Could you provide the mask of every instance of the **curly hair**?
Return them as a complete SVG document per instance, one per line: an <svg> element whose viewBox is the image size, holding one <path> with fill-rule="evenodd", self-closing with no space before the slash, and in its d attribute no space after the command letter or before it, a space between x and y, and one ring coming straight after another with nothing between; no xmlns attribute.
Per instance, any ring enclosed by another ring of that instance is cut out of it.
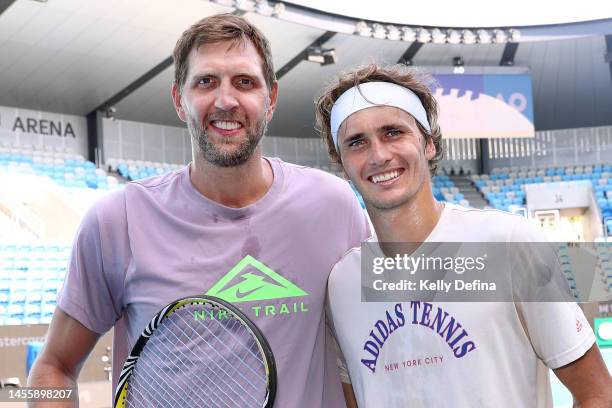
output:
<svg viewBox="0 0 612 408"><path fill-rule="evenodd" d="M431 132L426 131L417 121L418 127L427 142L431 139L436 150L436 155L428 162L431 176L436 174L438 162L443 158L442 136L438 121L438 105L429 87L433 82L432 77L401 64L386 66L380 66L376 64L369 64L344 72L324 89L322 93L315 102L316 127L320 134L327 144L329 156L334 163L342 164L340 156L331 134L330 122L331 116L331 109L338 98L349 89L360 84L368 82L390 82L408 88L418 96L425 109L430 126Z"/></svg>

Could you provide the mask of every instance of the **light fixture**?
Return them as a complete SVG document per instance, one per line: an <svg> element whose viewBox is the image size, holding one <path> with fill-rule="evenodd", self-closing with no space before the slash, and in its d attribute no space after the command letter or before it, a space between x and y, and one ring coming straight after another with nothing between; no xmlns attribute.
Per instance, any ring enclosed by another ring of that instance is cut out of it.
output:
<svg viewBox="0 0 612 408"><path fill-rule="evenodd" d="M254 10L255 6L255 4L253 0L233 0L233 4L235 8L240 9L238 10L250 11Z"/></svg>
<svg viewBox="0 0 612 408"><path fill-rule="evenodd" d="M493 32L493 38L495 43L499 44L507 42L507 36L504 30L499 29L495 29Z"/></svg>
<svg viewBox="0 0 612 408"><path fill-rule="evenodd" d="M106 118L114 121L115 119L115 115L117 111L117 109L113 106L108 106L104 112Z"/></svg>
<svg viewBox="0 0 612 408"><path fill-rule="evenodd" d="M404 41L410 42L414 42L416 39L416 34L415 30L409 27L402 27L401 32L402 30L402 34L401 39Z"/></svg>
<svg viewBox="0 0 612 408"><path fill-rule="evenodd" d="M446 39L446 34L443 32L438 28L434 28L431 32L431 34L432 42L438 44L442 44L446 42L447 38Z"/></svg>
<svg viewBox="0 0 612 408"><path fill-rule="evenodd" d="M319 63L321 66L334 64L337 60L336 52L335 49L324 49L320 47L316 46L312 46L307 49L306 55L306 60L312 62Z"/></svg>
<svg viewBox="0 0 612 408"><path fill-rule="evenodd" d="M520 38L520 32L516 29L504 29L500 28L494 29L476 28L470 29L431 27L426 28L422 27L399 26L380 22L367 22L362 20L358 21L352 18L339 16L318 18L310 12L290 3L286 4L278 0L207 0L207 1L228 7L233 7L243 12L254 12L258 14L280 18L286 21L309 25L331 31L348 34L356 34L361 36L398 41L443 44L441 43L458 44L486 44L495 43L518 42ZM34 0L45 2L48 0Z"/></svg>
<svg viewBox="0 0 612 408"><path fill-rule="evenodd" d="M464 74L465 72L464 62L462 58L463 57L458 56L453 58L453 67L454 65L453 72L455 74Z"/></svg>
<svg viewBox="0 0 612 408"><path fill-rule="evenodd" d="M373 32L372 36L375 38L380 39L385 39L387 36L387 31L385 27L381 24L376 23L372 25Z"/></svg>
<svg viewBox="0 0 612 408"><path fill-rule="evenodd" d="M461 41L461 33L457 30L453 29L449 29L447 32L447 39L450 44L459 44Z"/></svg>
<svg viewBox="0 0 612 408"><path fill-rule="evenodd" d="M489 31L484 29L480 29L476 32L478 39L478 43L483 44L490 44L492 39L491 35Z"/></svg>
<svg viewBox="0 0 612 408"><path fill-rule="evenodd" d="M419 28L418 31L417 38L416 36L417 41L421 42L422 43L429 43L431 40L431 33L425 28Z"/></svg>
<svg viewBox="0 0 612 408"><path fill-rule="evenodd" d="M472 31L468 29L464 29L462 33L462 42L468 45L477 43L476 42L476 37L473 31Z"/></svg>
<svg viewBox="0 0 612 408"><path fill-rule="evenodd" d="M401 35L400 31L396 26L392 25L387 25L387 39L392 40L399 40L401 39Z"/></svg>
<svg viewBox="0 0 612 408"><path fill-rule="evenodd" d="M255 0L255 10L258 14L269 15L271 11L271 8L267 0Z"/></svg>
<svg viewBox="0 0 612 408"><path fill-rule="evenodd" d="M368 24L367 23L363 21L359 21L356 25L355 27L355 31L358 35L363 36L371 36L372 31Z"/></svg>
<svg viewBox="0 0 612 408"><path fill-rule="evenodd" d="M279 2L273 5L272 16L279 17L285 11L285 7L284 3Z"/></svg>
<svg viewBox="0 0 612 408"><path fill-rule="evenodd" d="M513 42L518 42L520 38L520 31L516 29L510 29L509 31L510 41Z"/></svg>

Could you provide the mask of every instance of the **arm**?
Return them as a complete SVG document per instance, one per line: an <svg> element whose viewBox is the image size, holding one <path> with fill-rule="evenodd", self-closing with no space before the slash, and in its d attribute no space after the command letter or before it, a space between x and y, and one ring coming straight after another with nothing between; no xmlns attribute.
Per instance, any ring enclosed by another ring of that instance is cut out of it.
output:
<svg viewBox="0 0 612 408"><path fill-rule="evenodd" d="M593 345L582 357L571 363L554 370L555 373L560 380L570 391L574 399L574 406L586 408L596 408L600 407L605 408L612 406L612 379L608 370L603 361L597 345Z"/></svg>
<svg viewBox="0 0 612 408"><path fill-rule="evenodd" d="M79 322L64 312L60 308L56 308L49 330L46 342L43 350L37 358L28 378L28 387L48 387L77 388L77 378L80 370L87 357L95 345L100 335L88 329ZM52 402L39 402L27 404L32 408L65 408L78 407L78 402L68 402L64 403Z"/></svg>
<svg viewBox="0 0 612 408"><path fill-rule="evenodd" d="M347 408L358 408L358 407L355 395L351 384L346 383L342 383L342 386L346 402L346 404Z"/></svg>

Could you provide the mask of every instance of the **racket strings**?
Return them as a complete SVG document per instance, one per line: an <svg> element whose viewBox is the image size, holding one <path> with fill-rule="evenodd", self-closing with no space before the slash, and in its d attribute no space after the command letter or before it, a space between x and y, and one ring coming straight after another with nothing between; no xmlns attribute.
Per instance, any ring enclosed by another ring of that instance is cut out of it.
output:
<svg viewBox="0 0 612 408"><path fill-rule="evenodd" d="M177 343L173 343L174 348L170 349L167 342L160 342L156 345L160 346L161 352L171 356L171 360L181 364L177 364L172 368L172 372L165 374L175 378L189 378L194 381L204 375L205 377L210 378L213 376L219 377L208 383L214 385L224 378L233 383L228 385L237 385L245 394L246 391L223 367L219 365L219 358L197 361L201 357L193 352L193 346L186 344L184 340L177 336L175 331L180 330L180 334L187 334L182 331L182 326L177 328L174 319L167 322L167 325L162 329L160 326L159 340L163 334L181 344L182 350L176 347ZM204 365L214 374L201 373L191 379L189 372L193 370L193 364L187 364L192 362L186 360L184 350L189 354L193 354L195 360ZM234 400L224 391L223 387L215 387L211 391L210 387L206 387L210 393L207 398L207 402L215 396L221 393L227 398ZM204 340L207 346L207 350L216 351L214 346ZM241 394L237 394L242 404L250 402L242 398ZM211 371L209 361L215 365ZM198 332L194 332L195 336L201 337ZM217 357L224 358L217 353ZM182 316L178 315L174 318L179 318ZM203 382L197 381L199 385ZM194 388L190 387L193 393ZM221 371L222 376L218 375ZM222 363L227 361L221 360Z"/></svg>
<svg viewBox="0 0 612 408"><path fill-rule="evenodd" d="M227 372L228 368L231 372L235 367L229 362L229 357L234 357L243 350L229 350L228 355L224 355L219 352L220 347L228 348L227 342L221 341L224 334L232 332L230 331L213 333L208 326L203 326L204 330L212 334L211 339L217 340L215 345L212 344L203 337L201 333L194 331L194 333L202 342L206 344L207 348L215 353L218 359L210 359L223 374L224 374L226 379L233 383L227 385L237 385L246 395L250 396L249 392L244 388L242 383L235 378L234 373ZM255 389L258 388L246 378L240 370L233 370L244 380ZM238 328L241 329L241 334L245 334L249 335L247 331L242 325L238 323ZM182 319L181 323L190 324L180 315L176 317ZM188 347L181 339L177 337L177 340L181 342L185 347ZM214 375L219 376L219 371L214 371ZM174 321L168 323L175 324L177 323ZM237 345L244 347L241 343ZM252 368L245 364L244 364L248 368ZM234 326L236 325L236 321L234 321ZM239 340L245 340L244 337ZM216 327L220 326L218 323ZM172 332L174 336L176 333ZM223 366L219 365L220 362Z"/></svg>
<svg viewBox="0 0 612 408"><path fill-rule="evenodd" d="M163 367L154 364L148 369L145 366L143 371L150 380L153 377L158 377L158 375L151 375L163 372L167 378L171 378L179 383L184 386L177 384L177 388L185 395L189 395L192 400L197 401L191 394L200 390L212 393L209 395L214 395L218 392L224 393L223 389L218 389L212 384L202 380L198 373L190 373L193 369L193 363L185 359L183 354L179 353L169 342L160 342L159 347L159 351L168 358L161 360ZM150 368L158 369L161 371L151 371ZM171 367L168 362L174 362ZM157 380L155 385L160 385ZM200 385L203 389L196 387ZM151 361L151 358L146 361ZM162 386L168 384L161 384ZM230 396L224 395L228 398Z"/></svg>
<svg viewBox="0 0 612 408"><path fill-rule="evenodd" d="M249 329L238 320L229 316L223 319L210 318L205 321L194 321L194 311L209 308L210 316L214 316L216 309L207 305L193 304L182 308L167 317L149 340L142 352L131 376L129 385L126 405L130 407L216 407L223 408L248 407L261 408L267 396L267 372L265 362L257 343Z"/></svg>

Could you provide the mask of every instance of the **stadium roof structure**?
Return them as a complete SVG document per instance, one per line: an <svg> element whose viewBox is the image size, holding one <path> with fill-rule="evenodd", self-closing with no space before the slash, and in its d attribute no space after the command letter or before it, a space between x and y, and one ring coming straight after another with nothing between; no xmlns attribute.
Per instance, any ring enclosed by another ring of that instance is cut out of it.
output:
<svg viewBox="0 0 612 408"><path fill-rule="evenodd" d="M262 29L271 42L274 62L280 85L279 104L267 134L277 136L316 137L313 127L315 94L335 75L346 68L373 61L390 64L405 60L436 73L452 72L454 57L462 57L466 73L530 72L532 79L536 130L543 130L612 125L612 11L600 2L590 8L600 7L601 13L583 10L589 1L582 2L574 16L582 21L546 20L537 25L506 22L482 25L466 19L464 23L429 19L425 11L413 20L375 20L336 9L315 10L313 3L305 5L303 1L276 3L263 0L183 0L179 3L165 0L0 0L0 105L78 115L89 115L96 110L115 107L115 118L183 127L172 107L170 93L173 71L170 55L179 34L196 20L215 13L232 12L242 15ZM451 41L449 36L440 43L401 40L397 33L407 27L417 32L446 33L455 26L455 32L473 34L484 28L493 36L496 28L509 38L505 41L462 41ZM336 63L324 65L310 62L305 57L313 45L318 50L335 50ZM526 10L538 3L523 1ZM380 10L385 1L377 1L375 10ZM557 2L550 10L555 11L563 6ZM504 10L495 5L497 14L504 14ZM338 2L318 2L333 5Z"/></svg>

